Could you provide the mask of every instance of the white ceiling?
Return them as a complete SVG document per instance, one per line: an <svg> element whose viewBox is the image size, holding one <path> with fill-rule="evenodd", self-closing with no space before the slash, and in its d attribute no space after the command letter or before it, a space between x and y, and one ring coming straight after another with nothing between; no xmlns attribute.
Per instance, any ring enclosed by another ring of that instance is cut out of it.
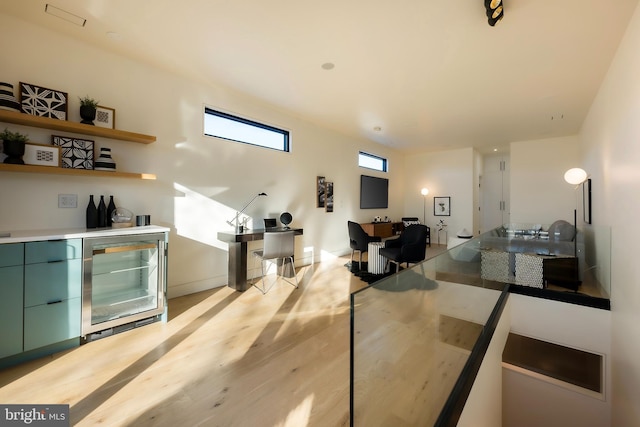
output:
<svg viewBox="0 0 640 427"><path fill-rule="evenodd" d="M505 18L495 27L488 26L483 0L367 0L324 0L320 2L297 0L48 0L51 5L88 19L83 28L44 13L46 0L1 0L0 11L54 29L99 46L215 85L221 84L256 97L313 122L350 135L369 139L408 152L474 147L485 153L514 141L576 134L600 85L638 0L504 0ZM336 65L329 72L321 67L327 61Z"/></svg>

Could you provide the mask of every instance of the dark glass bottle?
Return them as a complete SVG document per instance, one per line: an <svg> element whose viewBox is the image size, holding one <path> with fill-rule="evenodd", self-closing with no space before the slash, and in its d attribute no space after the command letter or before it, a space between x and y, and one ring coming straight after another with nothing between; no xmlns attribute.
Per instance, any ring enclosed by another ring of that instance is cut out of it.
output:
<svg viewBox="0 0 640 427"><path fill-rule="evenodd" d="M108 227L112 226L112 215L116 207L114 202L113 195L111 195L110 198L109 203L107 207L107 212L106 219L107 225Z"/></svg>
<svg viewBox="0 0 640 427"><path fill-rule="evenodd" d="M107 225L106 219L107 213L107 208L104 200L104 196L102 194L100 197L100 201L98 207L98 227L106 227Z"/></svg>
<svg viewBox="0 0 640 427"><path fill-rule="evenodd" d="M94 200L93 195L90 195L90 199L86 209L86 229L95 228L98 226L98 212Z"/></svg>

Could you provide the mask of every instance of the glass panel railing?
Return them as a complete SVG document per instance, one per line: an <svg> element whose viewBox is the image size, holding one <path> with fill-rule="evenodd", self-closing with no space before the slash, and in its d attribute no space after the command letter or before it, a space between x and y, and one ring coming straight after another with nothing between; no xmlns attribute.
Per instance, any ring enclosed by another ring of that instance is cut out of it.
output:
<svg viewBox="0 0 640 427"><path fill-rule="evenodd" d="M435 424L470 358L502 294L501 290L483 288L480 275L479 239L473 239L459 247L373 284L351 295L352 325L352 381L351 406L352 426L418 425L431 426Z"/></svg>
<svg viewBox="0 0 640 427"><path fill-rule="evenodd" d="M543 289L547 292L574 292L577 296L610 299L610 228L587 225L579 226L576 234L574 225L565 222L561 228L537 224L510 224L495 229L480 236L481 276L486 286L488 282L509 283L519 285L526 288Z"/></svg>
<svg viewBox="0 0 640 427"><path fill-rule="evenodd" d="M610 289L610 230L589 225L578 229L576 240L566 241L556 238L560 235L545 225L518 224L498 228L450 249L422 263L385 278L351 295L351 416L353 426L404 425L440 425L438 420L444 408L451 405L453 393L470 365L482 360L483 354L478 354L499 308L505 299L505 292L511 292L600 308L608 308Z"/></svg>

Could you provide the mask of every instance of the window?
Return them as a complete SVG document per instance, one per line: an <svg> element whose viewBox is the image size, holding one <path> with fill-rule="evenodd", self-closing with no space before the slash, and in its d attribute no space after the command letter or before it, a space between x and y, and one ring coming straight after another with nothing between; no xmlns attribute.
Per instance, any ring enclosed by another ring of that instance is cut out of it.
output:
<svg viewBox="0 0 640 427"><path fill-rule="evenodd" d="M290 135L288 131L271 126L218 111L205 107L204 122L204 131L205 135L221 138L243 143L250 144L286 152L290 152Z"/></svg>
<svg viewBox="0 0 640 427"><path fill-rule="evenodd" d="M379 171L387 172L387 159L377 156L363 152L359 152L359 156L358 163L360 167L362 167Z"/></svg>

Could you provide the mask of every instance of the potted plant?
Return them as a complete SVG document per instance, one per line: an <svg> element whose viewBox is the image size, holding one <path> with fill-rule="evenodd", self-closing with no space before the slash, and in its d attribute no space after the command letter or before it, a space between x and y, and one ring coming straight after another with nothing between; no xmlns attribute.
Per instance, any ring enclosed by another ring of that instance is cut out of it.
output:
<svg viewBox="0 0 640 427"><path fill-rule="evenodd" d="M81 123L90 125L94 125L93 120L95 120L96 114L96 108L99 102L92 98L86 96L80 99L80 115L82 119Z"/></svg>
<svg viewBox="0 0 640 427"><path fill-rule="evenodd" d="M12 132L5 128L5 130L0 134L0 138L3 142L3 151L7 156L4 161L4 163L11 164L24 164L22 157L25 152L25 145L28 139L28 136L17 132Z"/></svg>

